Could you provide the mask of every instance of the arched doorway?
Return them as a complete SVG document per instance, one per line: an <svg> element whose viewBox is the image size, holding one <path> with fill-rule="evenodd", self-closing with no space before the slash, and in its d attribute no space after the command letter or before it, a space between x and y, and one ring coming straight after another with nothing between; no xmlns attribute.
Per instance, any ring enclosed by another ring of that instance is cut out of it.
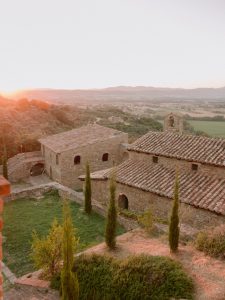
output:
<svg viewBox="0 0 225 300"><path fill-rule="evenodd" d="M42 174L44 170L44 163L38 163L34 165L33 165L30 170L30 175L33 176L37 176Z"/></svg>
<svg viewBox="0 0 225 300"><path fill-rule="evenodd" d="M121 193L120 195L119 193L118 202L118 207L122 209L128 209L129 207L129 203L128 199L126 195Z"/></svg>

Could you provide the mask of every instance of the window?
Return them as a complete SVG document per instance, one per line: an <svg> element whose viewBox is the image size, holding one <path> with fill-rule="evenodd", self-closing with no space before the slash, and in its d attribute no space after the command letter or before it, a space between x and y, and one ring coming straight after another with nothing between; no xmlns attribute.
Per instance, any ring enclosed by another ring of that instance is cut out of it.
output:
<svg viewBox="0 0 225 300"><path fill-rule="evenodd" d="M60 164L59 163L59 154L56 154L56 165Z"/></svg>
<svg viewBox="0 0 225 300"><path fill-rule="evenodd" d="M158 163L158 156L153 156L152 159L153 163Z"/></svg>
<svg viewBox="0 0 225 300"><path fill-rule="evenodd" d="M81 157L82 156L78 155L74 157L74 165L76 165L80 164L81 158Z"/></svg>
<svg viewBox="0 0 225 300"><path fill-rule="evenodd" d="M197 171L198 169L198 164L193 163L192 166L192 170Z"/></svg>
<svg viewBox="0 0 225 300"><path fill-rule="evenodd" d="M109 154L108 153L104 153L102 156L102 161L108 161L109 157Z"/></svg>

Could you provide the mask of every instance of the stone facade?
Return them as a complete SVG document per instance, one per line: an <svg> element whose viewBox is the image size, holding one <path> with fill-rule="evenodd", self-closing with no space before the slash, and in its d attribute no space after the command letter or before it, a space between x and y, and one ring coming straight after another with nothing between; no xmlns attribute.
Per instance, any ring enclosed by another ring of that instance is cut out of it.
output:
<svg viewBox="0 0 225 300"><path fill-rule="evenodd" d="M117 184L117 206L137 212L143 212L150 208L155 216L164 220L168 220L168 216L171 210L173 196L175 176L176 171L179 171L180 188L181 214L182 222L200 229L207 227L219 225L225 221L225 155L224 151L225 141L221 139L214 139L184 135L182 135L182 118L173 114L169 114L165 119L165 123L164 130L169 132L162 133L150 132L127 147L128 153L128 159L123 163L115 168ZM109 189L110 170L103 170L91 174L93 198L105 206L107 205ZM84 181L84 176L79 178Z"/></svg>
<svg viewBox="0 0 225 300"><path fill-rule="evenodd" d="M16 182L20 180L28 177L31 175L33 167L39 164L42 165L42 170L44 170L44 161L42 155L40 151L36 151L34 152L20 153L9 159L8 160L7 165L8 163L8 175L10 182Z"/></svg>
<svg viewBox="0 0 225 300"><path fill-rule="evenodd" d="M172 206L172 200L166 197L163 197L153 193L148 192L129 186L117 183L116 192L116 202L117 206L120 206L119 199L121 195L125 195L128 200L128 209L138 213L142 213L150 208L154 216L163 220L164 221L168 221L171 212ZM219 225L225 223L225 216L215 214L207 210L201 209L197 209L189 205L182 203L180 210L180 219L182 223L196 228L200 230L206 228ZM93 199L97 200L103 206L107 207L109 199L109 180L93 180L92 189L92 193Z"/></svg>
<svg viewBox="0 0 225 300"><path fill-rule="evenodd" d="M107 168L109 168L122 162L126 151L124 144L128 142L128 136L126 133L118 132L118 134L111 136L107 138L101 139L101 133L99 133L99 138L89 144L88 136L86 143L79 144L69 149L63 149L63 151L56 151L53 147L49 148L47 144L42 144L42 154L44 158L45 162L45 169L50 178L64 185L74 189L82 189L82 184L78 178L81 174L82 176L85 172L85 167L87 162L89 163L91 172ZM76 157L80 160L76 163Z"/></svg>

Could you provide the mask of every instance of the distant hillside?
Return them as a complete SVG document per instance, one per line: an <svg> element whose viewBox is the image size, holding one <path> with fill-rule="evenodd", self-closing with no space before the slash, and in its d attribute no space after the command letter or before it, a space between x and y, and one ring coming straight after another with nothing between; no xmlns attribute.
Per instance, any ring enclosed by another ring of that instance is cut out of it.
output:
<svg viewBox="0 0 225 300"><path fill-rule="evenodd" d="M66 90L46 89L42 89L30 90L18 92L15 98L18 99L22 97L30 99L34 98L52 102L57 103L65 103L69 104L74 103L78 103L83 104L92 102L129 101L164 101L173 99L176 100L218 100L225 101L225 87L219 88L202 88L190 89L143 87L144 86L130 87L122 86L120 87L114 87L102 89L78 90Z"/></svg>
<svg viewBox="0 0 225 300"><path fill-rule="evenodd" d="M121 130L129 133L130 139L131 141L150 130L162 130L162 125L158 122L150 118L138 118L132 115L114 107L108 106L107 107L97 106L92 109L88 108L86 109L78 108L75 106L50 104L46 102L38 100L27 100L25 97L17 101L11 101L2 97L1 96L0 101L0 158L3 151L2 144L2 137L5 136L8 152L8 156L10 157L20 152L39 150L40 146L37 140L41 137L57 133L91 123L96 122L103 125Z"/></svg>

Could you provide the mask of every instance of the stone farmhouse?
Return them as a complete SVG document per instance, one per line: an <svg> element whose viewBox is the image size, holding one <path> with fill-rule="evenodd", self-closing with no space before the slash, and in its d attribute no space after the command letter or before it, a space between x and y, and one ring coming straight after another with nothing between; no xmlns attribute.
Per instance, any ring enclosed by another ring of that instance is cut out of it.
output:
<svg viewBox="0 0 225 300"><path fill-rule="evenodd" d="M176 172L178 171L179 175L180 189L180 196L182 216L182 222L187 223L198 228L210 225L216 225L225 222L225 139L220 139L208 138L200 136L183 135L180 117L170 114L166 119L164 126L164 132L150 132L143 136L127 147L128 153L128 159L113 169L116 173L117 189L117 204L122 209L127 209L137 212L142 212L150 208L156 216L163 219L168 220L168 214L171 210ZM93 199L106 206L108 201L109 179L112 173L112 168L91 173ZM79 178L84 181L84 175Z"/></svg>
<svg viewBox="0 0 225 300"><path fill-rule="evenodd" d="M42 153L45 163L45 171L51 179L71 188L78 189L82 187L82 184L78 177L85 173L85 166L87 162L90 164L90 170L95 171L111 167L122 162L126 153L126 146L128 142L128 134L122 132L114 129L108 128L95 124L89 125L40 139Z"/></svg>

